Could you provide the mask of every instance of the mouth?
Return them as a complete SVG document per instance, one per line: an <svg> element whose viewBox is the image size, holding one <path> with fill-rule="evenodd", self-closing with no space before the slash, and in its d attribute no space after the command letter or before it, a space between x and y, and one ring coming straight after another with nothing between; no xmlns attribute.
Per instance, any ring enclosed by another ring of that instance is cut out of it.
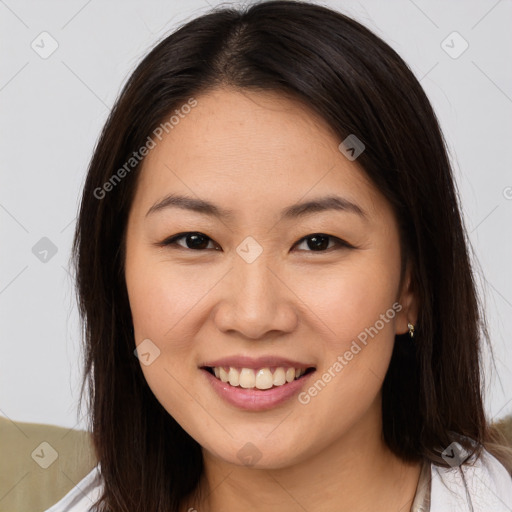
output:
<svg viewBox="0 0 512 512"><path fill-rule="evenodd" d="M281 387L301 379L315 371L315 367L273 366L269 367L253 368L226 366L204 366L200 368L209 373L217 380L234 388L266 390L270 390Z"/></svg>

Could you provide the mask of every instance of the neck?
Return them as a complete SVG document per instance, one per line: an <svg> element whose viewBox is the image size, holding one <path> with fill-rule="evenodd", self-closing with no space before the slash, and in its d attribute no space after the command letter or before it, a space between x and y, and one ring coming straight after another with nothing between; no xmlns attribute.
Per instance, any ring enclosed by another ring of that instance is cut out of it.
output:
<svg viewBox="0 0 512 512"><path fill-rule="evenodd" d="M247 511L288 512L300 510L321 510L325 512L358 512L374 510L409 511L414 498L421 468L421 463L406 463L393 454L382 441L380 410L376 410L334 443L297 464L285 467L268 469L257 469L230 464L203 450L205 471L195 499L189 501L183 510L196 509L202 512L229 512L243 510Z"/></svg>

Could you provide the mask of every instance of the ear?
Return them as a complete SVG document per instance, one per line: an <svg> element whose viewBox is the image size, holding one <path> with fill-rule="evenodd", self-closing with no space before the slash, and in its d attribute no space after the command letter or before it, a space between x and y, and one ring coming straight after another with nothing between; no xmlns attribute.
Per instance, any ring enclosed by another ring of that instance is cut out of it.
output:
<svg viewBox="0 0 512 512"><path fill-rule="evenodd" d="M396 318L396 334L404 334L409 332L408 323L415 325L417 320L419 307L419 301L412 277L412 264L408 260L406 267L406 269L399 295L398 301L402 308Z"/></svg>

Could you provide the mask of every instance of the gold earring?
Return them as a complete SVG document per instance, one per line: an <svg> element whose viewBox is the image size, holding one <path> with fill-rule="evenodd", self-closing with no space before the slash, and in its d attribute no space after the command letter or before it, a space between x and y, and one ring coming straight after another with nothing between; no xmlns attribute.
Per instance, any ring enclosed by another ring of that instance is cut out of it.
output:
<svg viewBox="0 0 512 512"><path fill-rule="evenodd" d="M412 339L414 336L414 332L415 328L413 324L409 323L408 322L409 334Z"/></svg>

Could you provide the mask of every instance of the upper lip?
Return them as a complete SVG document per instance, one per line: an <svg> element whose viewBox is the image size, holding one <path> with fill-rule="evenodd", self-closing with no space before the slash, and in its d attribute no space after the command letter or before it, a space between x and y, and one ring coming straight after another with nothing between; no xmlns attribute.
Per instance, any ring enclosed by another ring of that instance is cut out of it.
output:
<svg viewBox="0 0 512 512"><path fill-rule="evenodd" d="M285 367L302 368L306 369L314 366L314 365L277 356L263 356L256 358L246 356L238 355L236 356L230 356L205 362L201 367L223 367L246 368L257 369L271 367Z"/></svg>

